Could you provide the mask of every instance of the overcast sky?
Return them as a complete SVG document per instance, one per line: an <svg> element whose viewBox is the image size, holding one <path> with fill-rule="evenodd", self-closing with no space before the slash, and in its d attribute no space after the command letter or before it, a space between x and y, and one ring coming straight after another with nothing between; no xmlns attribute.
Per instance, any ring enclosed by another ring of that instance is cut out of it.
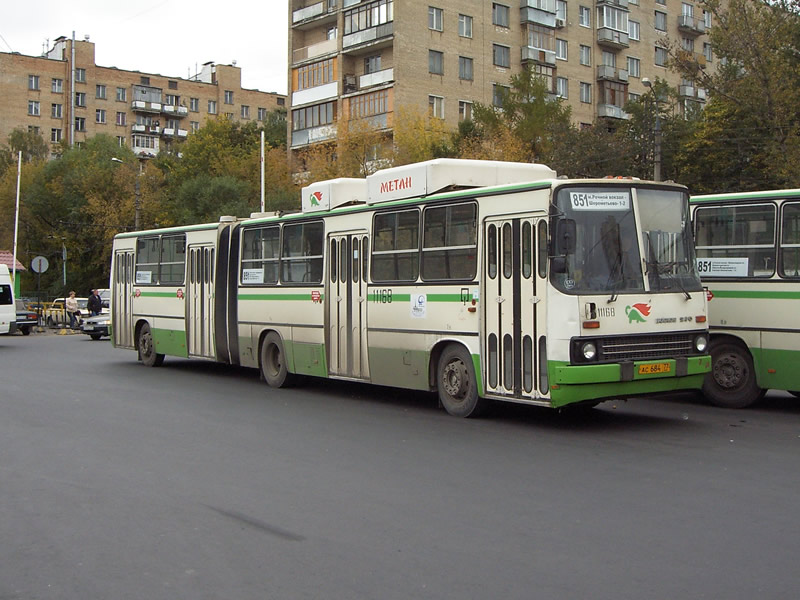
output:
<svg viewBox="0 0 800 600"><path fill-rule="evenodd" d="M286 94L288 2L284 0L26 0L8 5L11 1L5 0L0 23L0 51L38 56L52 47L54 39L60 36L71 37L74 30L76 40L83 40L87 34L95 45L95 57L97 65L184 78L197 72L204 62L230 64L234 61L242 70L242 87Z"/></svg>

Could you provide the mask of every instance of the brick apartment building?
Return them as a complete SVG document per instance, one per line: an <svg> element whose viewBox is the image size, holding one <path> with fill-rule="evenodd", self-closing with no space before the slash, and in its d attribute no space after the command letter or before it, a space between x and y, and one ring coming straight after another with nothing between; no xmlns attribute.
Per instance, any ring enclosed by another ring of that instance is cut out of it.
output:
<svg viewBox="0 0 800 600"><path fill-rule="evenodd" d="M678 88L685 103L703 103L706 93L666 69L667 52L656 43L669 38L704 66L712 60L707 34L712 16L689 0L528 0L495 2L483 0L290 0L289 47L290 78L289 137L292 151L336 136L336 120L369 119L372 124L391 132L395 111L402 106L416 106L442 118L451 129L470 116L474 102L498 104L498 91L527 65L546 78L551 93L570 103L575 124L591 124L605 119L612 128L615 121L629 117L622 109L626 101L649 92L641 80L661 78Z"/></svg>
<svg viewBox="0 0 800 600"><path fill-rule="evenodd" d="M61 36L44 56L28 56L17 53L0 53L0 141L5 141L12 130L21 128L40 133L53 149L61 142L78 145L91 136L102 133L115 137L120 145L128 145L141 158L153 157L162 149L202 127L208 119L224 114L238 121L263 120L267 112L285 105L285 95L241 88L241 69L235 66L206 63L195 77L186 79L99 66L95 62L95 44L87 40L74 41Z"/></svg>

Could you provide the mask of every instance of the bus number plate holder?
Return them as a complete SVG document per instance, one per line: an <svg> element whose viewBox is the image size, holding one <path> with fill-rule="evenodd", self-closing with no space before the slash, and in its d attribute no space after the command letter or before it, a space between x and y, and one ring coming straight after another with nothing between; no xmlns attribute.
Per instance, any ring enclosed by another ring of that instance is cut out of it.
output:
<svg viewBox="0 0 800 600"><path fill-rule="evenodd" d="M667 362L662 363L658 363L642 364L638 366L638 374L642 375L647 374L660 374L669 373L671 370L671 365Z"/></svg>

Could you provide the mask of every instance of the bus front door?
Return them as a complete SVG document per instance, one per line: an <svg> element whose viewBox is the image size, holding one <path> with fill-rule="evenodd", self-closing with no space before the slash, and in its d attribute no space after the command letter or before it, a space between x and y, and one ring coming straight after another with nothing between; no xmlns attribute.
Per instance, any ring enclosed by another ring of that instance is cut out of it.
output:
<svg viewBox="0 0 800 600"><path fill-rule="evenodd" d="M544 299L546 287L546 270L537 268L537 237L546 245L546 220L525 216L522 218L489 220L485 222L485 248L482 303L484 314L484 378L486 390L489 394L530 401L547 393L547 389L536 391L540 381L546 386L546 379L539 379L537 353L538 342L544 343L545 323ZM539 222L543 230L537 236Z"/></svg>
<svg viewBox="0 0 800 600"><path fill-rule="evenodd" d="M187 347L189 356L208 358L215 358L214 329L214 250L212 245L189 245L186 304L187 302L186 319Z"/></svg>
<svg viewBox="0 0 800 600"><path fill-rule="evenodd" d="M367 357L367 289L366 280L368 248L369 240L365 232L343 234L337 233L329 235L329 263L327 283L326 340L329 375L358 379L370 379Z"/></svg>
<svg viewBox="0 0 800 600"><path fill-rule="evenodd" d="M111 333L115 347L133 348L132 313L134 270L134 253L131 249L126 251L116 251L114 258L114 278L111 302L113 325Z"/></svg>

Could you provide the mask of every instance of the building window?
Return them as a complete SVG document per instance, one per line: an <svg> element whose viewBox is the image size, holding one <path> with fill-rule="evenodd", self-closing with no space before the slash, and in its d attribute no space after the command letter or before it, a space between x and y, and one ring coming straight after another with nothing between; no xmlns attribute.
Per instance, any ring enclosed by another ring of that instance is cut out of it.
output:
<svg viewBox="0 0 800 600"><path fill-rule="evenodd" d="M690 38L685 38L681 38L681 46L683 50L690 53L694 53L694 40Z"/></svg>
<svg viewBox="0 0 800 600"><path fill-rule="evenodd" d="M230 90L225 90L224 93L224 103L227 104L233 104L234 102L234 92Z"/></svg>
<svg viewBox="0 0 800 600"><path fill-rule="evenodd" d="M568 79L563 77L556 77L556 95L561 98L568 99Z"/></svg>
<svg viewBox="0 0 800 600"><path fill-rule="evenodd" d="M443 119L445 118L444 111L444 98L439 96L429 95L428 97L429 103L429 107L430 115L435 118Z"/></svg>
<svg viewBox="0 0 800 600"><path fill-rule="evenodd" d="M50 141L54 143L58 143L61 141L62 137L62 130L59 128L52 128L51 130L51 134Z"/></svg>
<svg viewBox="0 0 800 600"><path fill-rule="evenodd" d="M193 134L194 133L198 131L200 127L200 123L197 121L190 121L190 130Z"/></svg>
<svg viewBox="0 0 800 600"><path fill-rule="evenodd" d="M28 115L35 116L40 116L40 102L38 101L28 100Z"/></svg>
<svg viewBox="0 0 800 600"><path fill-rule="evenodd" d="M126 142L126 140L125 136L116 136L117 143L119 147L124 147Z"/></svg>
<svg viewBox="0 0 800 600"><path fill-rule="evenodd" d="M51 91L54 93L63 93L63 80L58 78L53 78L51 84Z"/></svg>
<svg viewBox="0 0 800 600"><path fill-rule="evenodd" d="M640 59L632 57L627 57L627 69L630 77L640 77Z"/></svg>
<svg viewBox="0 0 800 600"><path fill-rule="evenodd" d="M473 103L469 101L459 101L459 121L472 120L472 111Z"/></svg>
<svg viewBox="0 0 800 600"><path fill-rule="evenodd" d="M564 0L556 0L556 18L560 19L566 23L567 17L567 2Z"/></svg>
<svg viewBox="0 0 800 600"><path fill-rule="evenodd" d="M708 62L712 62L712 48L710 43L704 41L703 46L703 54Z"/></svg>
<svg viewBox="0 0 800 600"><path fill-rule="evenodd" d="M583 45L580 45L579 52L579 56L580 64L586 66L591 66L591 47Z"/></svg>
<svg viewBox="0 0 800 600"><path fill-rule="evenodd" d="M75 120L75 131L81 132L85 132L86 130L86 119L83 117L76 117Z"/></svg>
<svg viewBox="0 0 800 600"><path fill-rule="evenodd" d="M199 112L199 98L190 98L189 109L190 111L195 112Z"/></svg>
<svg viewBox="0 0 800 600"><path fill-rule="evenodd" d="M180 97L176 95L172 94L166 94L165 99L165 104L171 106L177 106L179 105Z"/></svg>
<svg viewBox="0 0 800 600"><path fill-rule="evenodd" d="M61 119L63 114L63 105L61 104L55 103L51 105L51 117L54 118Z"/></svg>
<svg viewBox="0 0 800 600"><path fill-rule="evenodd" d="M86 83L86 70L82 68L76 68L75 71L75 78L76 82Z"/></svg>
<svg viewBox="0 0 800 600"><path fill-rule="evenodd" d="M347 35L378 26L393 21L393 0L379 0L369 3L363 3L358 7L344 13L344 34Z"/></svg>
<svg viewBox="0 0 800 600"><path fill-rule="evenodd" d="M541 25L528 24L527 29L527 46L534 48L554 52L555 48L555 33L552 28L540 26Z"/></svg>
<svg viewBox="0 0 800 600"><path fill-rule="evenodd" d="M443 60L443 53L439 51L429 50L429 73L440 75L444 75Z"/></svg>
<svg viewBox="0 0 800 600"><path fill-rule="evenodd" d="M493 24L500 27L509 28L509 8L508 6L496 3L493 3L492 8L492 12Z"/></svg>
<svg viewBox="0 0 800 600"><path fill-rule="evenodd" d="M591 90L591 84L582 82L580 84L580 102L585 103L592 103Z"/></svg>
<svg viewBox="0 0 800 600"><path fill-rule="evenodd" d="M230 119L228 120L233 120L234 116L234 113L230 112L225 112L224 114L225 118Z"/></svg>
<svg viewBox="0 0 800 600"><path fill-rule="evenodd" d="M292 130L297 131L332 124L335 119L335 102L327 102L325 103L298 109L292 111Z"/></svg>
<svg viewBox="0 0 800 600"><path fill-rule="evenodd" d="M99 99L106 99L106 86L101 84L97 84L96 87L96 98Z"/></svg>
<svg viewBox="0 0 800 600"><path fill-rule="evenodd" d="M389 111L388 106L388 90L381 90L379 91L360 95L351 98L349 104L349 113L350 119L358 119L387 113Z"/></svg>
<svg viewBox="0 0 800 600"><path fill-rule="evenodd" d="M106 110L102 109L96 109L96 123L101 124L105 124L106 122Z"/></svg>
<svg viewBox="0 0 800 600"><path fill-rule="evenodd" d="M659 31L666 31L666 17L667 17L666 13L659 11L655 11L654 16L655 16L654 23L654 28Z"/></svg>
<svg viewBox="0 0 800 600"><path fill-rule="evenodd" d="M85 107L86 105L86 94L83 92L76 92L75 97L75 106L81 107Z"/></svg>
<svg viewBox="0 0 800 600"><path fill-rule="evenodd" d="M641 98L641 94L633 93L634 92L629 92L628 97L630 102L639 102Z"/></svg>
<svg viewBox="0 0 800 600"><path fill-rule="evenodd" d="M460 56L459 59L459 79L466 80L473 80L473 60L472 58Z"/></svg>
<svg viewBox="0 0 800 600"><path fill-rule="evenodd" d="M285 104L285 98L281 97L277 97L279 98L276 98L276 104L279 106L284 106Z"/></svg>
<svg viewBox="0 0 800 600"><path fill-rule="evenodd" d="M266 119L267 115L267 109L260 106L257 110L257 120L259 121L263 121Z"/></svg>
<svg viewBox="0 0 800 600"><path fill-rule="evenodd" d="M28 132L34 134L38 136L40 133L40 128L37 126L28 125Z"/></svg>
<svg viewBox="0 0 800 600"><path fill-rule="evenodd" d="M579 6L579 25L583 27L591 27L591 15L590 8L583 6Z"/></svg>
<svg viewBox="0 0 800 600"><path fill-rule="evenodd" d="M297 75L297 80L296 87L297 91L303 90L330 83L334 81L334 59L327 59L315 63L299 67L296 71ZM227 102L227 96L228 92L226 92L226 104ZM232 96L233 92L230 92L232 102Z"/></svg>
<svg viewBox="0 0 800 600"><path fill-rule="evenodd" d="M126 88L122 87L117 87L116 90L116 101L126 102L127 98L127 92Z"/></svg>
<svg viewBox="0 0 800 600"><path fill-rule="evenodd" d="M635 21L629 20L629 36L630 40L634 40L636 41L640 40L640 23Z"/></svg>
<svg viewBox="0 0 800 600"><path fill-rule="evenodd" d="M156 138L152 136L140 135L133 135L132 138L133 146L134 148L155 149L156 147Z"/></svg>
<svg viewBox="0 0 800 600"><path fill-rule="evenodd" d="M605 66L616 67L616 53L604 50L602 53L602 60L601 64Z"/></svg>
<svg viewBox="0 0 800 600"><path fill-rule="evenodd" d="M150 77L148 76L140 76L140 83L143 85L149 86L150 84Z"/></svg>
<svg viewBox="0 0 800 600"><path fill-rule="evenodd" d="M500 67L509 68L510 66L510 47L504 46L497 44L493 44L493 64Z"/></svg>
<svg viewBox="0 0 800 600"><path fill-rule="evenodd" d="M474 17L462 14L459 14L458 27L459 25L459 37L472 38L473 24L473 18Z"/></svg>
<svg viewBox="0 0 800 600"><path fill-rule="evenodd" d="M365 57L364 62L364 73L368 74L377 72L381 70L381 57L382 56L378 55L371 56Z"/></svg>
<svg viewBox="0 0 800 600"><path fill-rule="evenodd" d="M655 0L656 4L665 5L666 5L666 0Z"/></svg>
<svg viewBox="0 0 800 600"><path fill-rule="evenodd" d="M126 124L126 113L124 112L116 112L116 125L121 126L125 126Z"/></svg>
<svg viewBox="0 0 800 600"><path fill-rule="evenodd" d="M560 60L568 60L568 41L561 39L556 39L556 58Z"/></svg>
<svg viewBox="0 0 800 600"><path fill-rule="evenodd" d="M40 79L38 75L28 75L28 90L40 90L39 83L39 79Z"/></svg>
<svg viewBox="0 0 800 600"><path fill-rule="evenodd" d="M493 106L501 108L503 104L503 100L508 93L510 88L507 86L499 84L493 84L493 95L492 102Z"/></svg>
<svg viewBox="0 0 800 600"><path fill-rule="evenodd" d="M428 13L428 25L429 29L437 31L443 31L443 10L440 8L429 6Z"/></svg>
<svg viewBox="0 0 800 600"><path fill-rule="evenodd" d="M667 49L659 47L655 47L655 64L658 66L666 66L668 57Z"/></svg>
<svg viewBox="0 0 800 600"><path fill-rule="evenodd" d="M241 108L241 118L244 119L250 119L250 107L247 105L242 105Z"/></svg>
<svg viewBox="0 0 800 600"><path fill-rule="evenodd" d="M629 25L628 20L629 12L626 10L621 10L612 6L605 5L598 8L598 28L608 28L617 31L623 32L627 34L629 31Z"/></svg>
<svg viewBox="0 0 800 600"><path fill-rule="evenodd" d="M712 13L704 10L703 13L703 19L706 31L708 31L712 26Z"/></svg>
<svg viewBox="0 0 800 600"><path fill-rule="evenodd" d="M209 100L208 103L208 113L211 114L217 114L217 102L214 100Z"/></svg>
<svg viewBox="0 0 800 600"><path fill-rule="evenodd" d="M173 90L178 89L178 82L174 80L169 80L168 83L168 88Z"/></svg>

